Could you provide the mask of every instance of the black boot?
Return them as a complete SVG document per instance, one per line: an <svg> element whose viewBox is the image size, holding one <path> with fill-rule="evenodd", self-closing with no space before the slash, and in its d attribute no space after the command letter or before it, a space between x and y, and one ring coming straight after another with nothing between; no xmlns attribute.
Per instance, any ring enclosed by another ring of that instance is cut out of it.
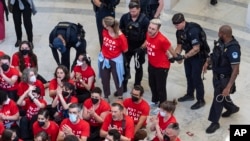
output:
<svg viewBox="0 0 250 141"><path fill-rule="evenodd" d="M212 5L216 5L217 4L217 0L210 0L210 4Z"/></svg>

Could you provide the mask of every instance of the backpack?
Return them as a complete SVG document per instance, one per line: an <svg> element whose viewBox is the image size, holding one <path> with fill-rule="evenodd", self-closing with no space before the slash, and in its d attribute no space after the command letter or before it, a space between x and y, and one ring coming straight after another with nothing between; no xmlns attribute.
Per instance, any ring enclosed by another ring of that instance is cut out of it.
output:
<svg viewBox="0 0 250 141"><path fill-rule="evenodd" d="M64 30L65 32L65 38L66 42L69 42L71 37L71 32L74 32L71 30L74 30L77 34L77 36L83 39L85 38L85 30L84 30L82 25L80 23L76 24L69 22L59 22L55 27L53 30L52 34L53 36L51 37L56 37L57 35L59 30Z"/></svg>
<svg viewBox="0 0 250 141"><path fill-rule="evenodd" d="M196 23L191 22L188 24L190 24L187 30L186 29L186 33L188 33L190 29L195 28L193 27L199 28L201 32L200 31L199 37L201 41L200 46L200 50L199 54L200 56L205 58L209 57L209 55L210 51L211 51L209 46L207 42L207 39L205 31L204 31L200 25Z"/></svg>
<svg viewBox="0 0 250 141"><path fill-rule="evenodd" d="M142 30L141 24L144 18L146 17L145 14L140 14L139 19L135 21L130 21L125 28L125 31L127 39L133 41L140 41L145 40L146 33ZM128 14L127 19L129 21L131 17L130 14Z"/></svg>

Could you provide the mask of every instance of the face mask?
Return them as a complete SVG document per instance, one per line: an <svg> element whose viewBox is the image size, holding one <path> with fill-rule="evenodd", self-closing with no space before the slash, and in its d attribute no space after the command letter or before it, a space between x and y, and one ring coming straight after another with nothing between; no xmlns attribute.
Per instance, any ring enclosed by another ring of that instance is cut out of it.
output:
<svg viewBox="0 0 250 141"><path fill-rule="evenodd" d="M20 139L16 136L13 140L14 141L18 141Z"/></svg>
<svg viewBox="0 0 250 141"><path fill-rule="evenodd" d="M78 60L77 61L77 66L80 66L84 63Z"/></svg>
<svg viewBox="0 0 250 141"><path fill-rule="evenodd" d="M73 123L75 123L77 120L77 115L73 114L69 114L69 120Z"/></svg>
<svg viewBox="0 0 250 141"><path fill-rule="evenodd" d="M27 55L30 51L31 50L20 50L22 55Z"/></svg>
<svg viewBox="0 0 250 141"><path fill-rule="evenodd" d="M160 115L163 117L165 117L167 115L166 112L162 111L160 111Z"/></svg>
<svg viewBox="0 0 250 141"><path fill-rule="evenodd" d="M69 94L69 92L63 91L62 92L63 97L67 97Z"/></svg>
<svg viewBox="0 0 250 141"><path fill-rule="evenodd" d="M99 99L91 98L92 103L94 104L98 103Z"/></svg>
<svg viewBox="0 0 250 141"><path fill-rule="evenodd" d="M34 75L30 77L29 81L32 83L36 82L36 75L35 77Z"/></svg>
<svg viewBox="0 0 250 141"><path fill-rule="evenodd" d="M103 140L106 141L110 141L107 139Z"/></svg>
<svg viewBox="0 0 250 141"><path fill-rule="evenodd" d="M41 127L45 125L45 122L43 121L38 121L38 125Z"/></svg>
<svg viewBox="0 0 250 141"><path fill-rule="evenodd" d="M170 137L168 135L164 135L163 137L164 141L170 141Z"/></svg>
<svg viewBox="0 0 250 141"><path fill-rule="evenodd" d="M136 102L140 99L137 97L133 96L131 97L133 102Z"/></svg>
<svg viewBox="0 0 250 141"><path fill-rule="evenodd" d="M9 69L9 65L5 64L1 64L3 65L1 66L3 71L7 71Z"/></svg>

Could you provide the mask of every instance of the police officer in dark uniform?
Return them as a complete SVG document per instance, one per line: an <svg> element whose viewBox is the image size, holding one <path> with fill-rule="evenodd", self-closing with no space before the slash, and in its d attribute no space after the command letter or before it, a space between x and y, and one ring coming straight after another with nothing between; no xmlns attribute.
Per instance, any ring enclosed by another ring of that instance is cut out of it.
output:
<svg viewBox="0 0 250 141"><path fill-rule="evenodd" d="M86 52L86 41L84 37L85 37L85 32L81 24L77 24L69 22L59 22L54 28L51 32L49 37L49 41L52 53L55 60L58 65L62 65L66 66L70 71L70 48L72 47L76 49L76 53L73 65L76 64L77 57L81 54L85 54ZM61 60L59 60L59 57L58 50L61 54Z"/></svg>
<svg viewBox="0 0 250 141"><path fill-rule="evenodd" d="M181 54L182 50L186 51L184 56L183 54L185 72L187 81L187 94L177 100L180 102L194 100L194 90L196 90L196 94L197 102L193 105L191 107L192 110L198 109L203 106L205 105L204 94L204 87L203 82L201 76L203 64L204 64L206 59L205 55L202 55L201 48L201 42L200 33L202 29L196 26L192 26L194 25L189 22L186 22L183 14L181 13L177 13L172 17L172 21L176 28L177 45L176 50L175 48L176 53Z"/></svg>
<svg viewBox="0 0 250 141"><path fill-rule="evenodd" d="M141 12L142 13L144 13L149 19L150 20L154 18L159 18L160 16L160 14L164 7L164 1L162 0L130 0L132 1L136 1L134 2L138 1L140 2Z"/></svg>
<svg viewBox="0 0 250 141"><path fill-rule="evenodd" d="M102 46L103 40L102 32L103 30L103 26L102 21L104 17L109 16L115 17L115 9L118 4L119 4L120 0L91 0L91 1L93 5L94 10L96 18L97 29L98 31L100 47Z"/></svg>
<svg viewBox="0 0 250 141"><path fill-rule="evenodd" d="M133 2L133 1L129 3L129 12L123 15L122 16L120 20L120 28L123 33L127 38L129 49L128 47L128 52L124 53L125 59L125 78L123 82L123 91L126 92L127 90L127 86L128 80L130 77L130 62L132 57L134 56L135 64L135 71L136 69L134 85L141 85L141 81L143 76L143 69L142 65L144 64L145 60L145 51L141 48L140 48L144 42L146 37L147 28L149 24L149 21L147 17L142 13L140 13L140 6L138 2Z"/></svg>
<svg viewBox="0 0 250 141"><path fill-rule="evenodd" d="M215 45L212 53L207 61L204 65L204 71L206 71L206 68L210 65L208 64L212 64L213 77L214 95L213 102L210 111L209 115L208 120L212 122L210 126L206 129L206 133L213 133L220 127L219 122L220 116L225 117L229 117L230 115L235 113L239 111L239 107L235 105L232 101L230 97L230 93L234 93L236 89L235 85L235 81L239 72L240 58L241 54L240 49L240 45L232 35L232 30L230 26L228 25L224 25L220 27L218 37L219 35L219 41L214 43L216 44ZM222 114L223 107L227 110L223 113Z"/></svg>

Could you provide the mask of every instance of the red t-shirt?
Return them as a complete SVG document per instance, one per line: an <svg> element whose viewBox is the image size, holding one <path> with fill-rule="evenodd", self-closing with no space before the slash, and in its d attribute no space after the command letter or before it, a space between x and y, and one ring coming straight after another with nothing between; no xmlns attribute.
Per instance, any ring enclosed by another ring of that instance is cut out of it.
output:
<svg viewBox="0 0 250 141"><path fill-rule="evenodd" d="M108 114L104 120L103 124L102 125L101 129L105 131L108 131L109 127L111 127L112 126L112 122L113 122L113 127L117 129L118 129L119 132L124 136L128 138L133 139L134 137L134 123L133 119L126 115L124 115L125 118L125 128L123 132L122 124L124 121L120 120L122 121L112 121L112 116L111 112L110 114Z"/></svg>
<svg viewBox="0 0 250 141"><path fill-rule="evenodd" d="M82 77L82 80L86 83L88 84L88 79L93 76L95 77L95 73L92 67L90 66L88 66L86 70L82 70L81 66L75 66L73 70L75 74L78 73L80 73ZM75 84L77 88L81 89L85 89L84 86L81 85L80 82L76 82ZM94 85L94 81L91 87L92 90L95 86Z"/></svg>
<svg viewBox="0 0 250 141"><path fill-rule="evenodd" d="M17 52L13 54L12 59L11 65L15 67L19 67L20 62L18 54L18 52ZM37 67L33 64L31 64L31 60L30 56L25 56L24 59L25 68Z"/></svg>
<svg viewBox="0 0 250 141"><path fill-rule="evenodd" d="M153 38L148 35L148 32L146 35L146 43L148 58L149 64L157 68L170 68L170 63L168 59L167 52L166 54L167 50L171 47L171 44L169 40L160 32L159 31L155 37L153 37Z"/></svg>
<svg viewBox="0 0 250 141"><path fill-rule="evenodd" d="M36 104L29 99L31 98L27 98L23 101L25 101L25 105L24 108L26 111L26 115L28 119L30 119L35 115L37 115L39 110L41 109L39 108L38 108ZM40 103L44 104L46 108L47 103L44 99L40 98L38 99Z"/></svg>
<svg viewBox="0 0 250 141"><path fill-rule="evenodd" d="M36 121L35 123L34 121L33 128L33 133L35 137L39 132L44 131L48 134L51 140L52 141L56 141L58 135L59 129L59 128L58 124L53 121L49 121L50 123L48 128L46 129L40 127L38 123L38 121Z"/></svg>
<svg viewBox="0 0 250 141"><path fill-rule="evenodd" d="M57 80L58 79L54 78L50 81L49 86L49 90L56 90L58 86L57 81ZM69 80L68 82L74 85L74 81L70 79ZM56 96L52 97L53 98Z"/></svg>
<svg viewBox="0 0 250 141"><path fill-rule="evenodd" d="M117 38L114 38L109 35L108 30L104 29L102 33L103 35L102 53L103 54L105 58L110 59L112 59L118 57L120 54L128 49L128 46L126 36L125 38L124 34L119 35Z"/></svg>
<svg viewBox="0 0 250 141"><path fill-rule="evenodd" d="M89 123L84 120L80 119L80 121L76 124L72 124L68 118L67 118L63 120L60 125L60 131L62 131L63 124L64 126L65 124L69 126L72 130L73 134L79 138L81 138L81 136L88 137L90 134L90 128Z"/></svg>
<svg viewBox="0 0 250 141"><path fill-rule="evenodd" d="M19 110L15 102L12 100L8 98L4 103L2 106L1 110L0 108L0 113L6 115L6 116L10 116L14 115L19 112ZM7 120L3 120L3 124L5 125L12 122L14 121ZM13 124L15 124L14 122Z"/></svg>
<svg viewBox="0 0 250 141"><path fill-rule="evenodd" d="M0 57L1 57L6 54L2 51L0 51Z"/></svg>
<svg viewBox="0 0 250 141"><path fill-rule="evenodd" d="M29 86L29 84L25 82L20 82L18 85L18 89L17 94L19 97L24 94L25 91L28 90ZM45 89L43 83L39 80L37 79L35 83L33 85L40 88L40 93L41 91L40 95L42 96L45 96Z"/></svg>
<svg viewBox="0 0 250 141"><path fill-rule="evenodd" d="M149 115L150 107L148 103L147 103L143 98L141 102L137 104L133 102L131 98L128 98L124 100L123 104L124 106L127 110L128 116L130 116L134 121L135 126L137 124L140 117L141 116L147 116ZM146 126L146 120L143 125Z"/></svg>
<svg viewBox="0 0 250 141"><path fill-rule="evenodd" d="M0 134L1 136L4 130L5 129L3 124L1 120L0 125ZM1 55L0 54L0 56L1 56Z"/></svg>
<svg viewBox="0 0 250 141"><path fill-rule="evenodd" d="M162 135L163 133L163 132L167 127L170 123L176 123L177 122L175 117L172 115L169 119L168 121L164 122L164 117L160 116L160 114L158 114L159 124ZM159 139L156 135L155 138L151 141L159 141Z"/></svg>
<svg viewBox="0 0 250 141"><path fill-rule="evenodd" d="M96 114L100 116L101 114L102 113L108 111L110 111L111 108L110 107L109 102L108 104L105 100L101 99L99 107L95 110ZM101 123L96 122L96 121L92 116L88 121L91 126L101 126ZM93 104L92 103L91 98L87 98L89 99L85 100L84 105L87 109L90 109L91 108Z"/></svg>
<svg viewBox="0 0 250 141"><path fill-rule="evenodd" d="M78 103L78 99L74 96L71 96L69 102L67 102L67 101L64 97L64 101L65 100L67 104L70 103ZM60 106L58 102L57 109L57 111L62 118L63 116L63 112L62 114L63 110L63 106L61 104ZM60 103L59 97L58 100Z"/></svg>
<svg viewBox="0 0 250 141"><path fill-rule="evenodd" d="M12 85L11 85L4 80L0 74L0 87L3 91L4 90L8 91L17 90L18 86L18 81L17 81ZM6 72L2 72L7 76L5 77L11 78L13 76L17 76L18 78L19 74L19 73L17 69L12 66L10 66L9 70Z"/></svg>

